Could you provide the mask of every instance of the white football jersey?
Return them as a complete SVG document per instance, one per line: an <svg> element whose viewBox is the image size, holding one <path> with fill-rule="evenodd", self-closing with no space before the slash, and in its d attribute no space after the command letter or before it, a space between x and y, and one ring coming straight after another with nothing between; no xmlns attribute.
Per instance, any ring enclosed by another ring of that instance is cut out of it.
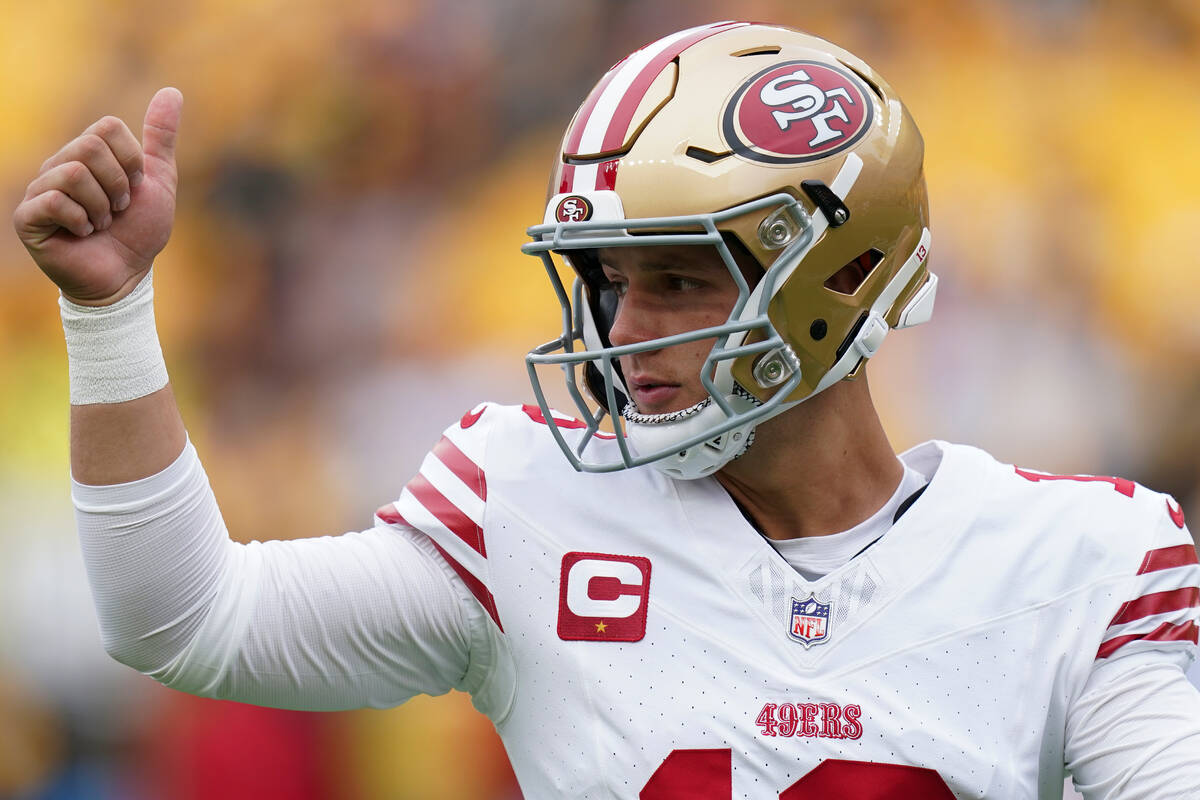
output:
<svg viewBox="0 0 1200 800"><path fill-rule="evenodd" d="M474 701L495 722L527 798L641 798L647 800L942 798L1059 798L1063 789L1066 713L1095 665L1134 653L1159 652L1180 662L1196 648L1200 567L1179 507L1169 497L1116 478L1047 475L999 463L980 450L935 441L901 456L930 482L885 535L853 560L816 581L806 581L763 539L714 478L674 482L651 468L592 475L568 469L537 408L487 405L448 428L397 502L379 511L381 521L424 531L489 614L492 662Z"/></svg>

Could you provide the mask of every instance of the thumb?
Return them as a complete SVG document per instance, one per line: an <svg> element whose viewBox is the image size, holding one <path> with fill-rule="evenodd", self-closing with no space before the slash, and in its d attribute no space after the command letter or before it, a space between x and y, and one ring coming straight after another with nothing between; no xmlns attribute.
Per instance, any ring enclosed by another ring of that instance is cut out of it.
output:
<svg viewBox="0 0 1200 800"><path fill-rule="evenodd" d="M176 140L182 112L183 97L180 91L173 87L166 87L159 90L151 100L145 116L142 136L143 150L148 162L161 161L174 168ZM146 167L148 173L154 171L158 165L147 162Z"/></svg>

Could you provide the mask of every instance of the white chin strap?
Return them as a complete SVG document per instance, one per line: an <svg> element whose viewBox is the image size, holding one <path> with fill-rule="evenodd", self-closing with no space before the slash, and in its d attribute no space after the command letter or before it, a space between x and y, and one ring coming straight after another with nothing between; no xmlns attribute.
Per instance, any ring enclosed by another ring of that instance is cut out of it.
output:
<svg viewBox="0 0 1200 800"><path fill-rule="evenodd" d="M744 452L751 440L756 422L749 422L682 451L652 462L656 469L674 479L692 480L710 475ZM709 397L700 404L699 410L680 419L668 422L646 422L626 421L625 426L629 442L637 452L652 453L716 427L728 419L725 412ZM739 394L727 394L726 398L737 413L748 412L756 406L755 402Z"/></svg>

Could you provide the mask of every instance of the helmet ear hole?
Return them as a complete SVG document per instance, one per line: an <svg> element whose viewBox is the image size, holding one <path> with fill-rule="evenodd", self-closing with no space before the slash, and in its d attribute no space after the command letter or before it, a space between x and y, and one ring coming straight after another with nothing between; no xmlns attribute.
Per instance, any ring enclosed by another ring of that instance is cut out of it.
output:
<svg viewBox="0 0 1200 800"><path fill-rule="evenodd" d="M854 295L882 260L884 254L877 249L873 248L858 256L845 265L827 279L824 284L825 288L840 294L849 295Z"/></svg>

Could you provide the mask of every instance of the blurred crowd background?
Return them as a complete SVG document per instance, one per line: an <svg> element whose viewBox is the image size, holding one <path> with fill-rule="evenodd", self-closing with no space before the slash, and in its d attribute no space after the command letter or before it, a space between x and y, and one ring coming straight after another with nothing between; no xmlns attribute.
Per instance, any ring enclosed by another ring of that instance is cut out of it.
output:
<svg viewBox="0 0 1200 800"><path fill-rule="evenodd" d="M527 349L558 334L558 310L539 263L518 253L526 225L540 221L548 168L562 130L593 81L626 52L678 28L730 17L784 22L840 42L879 69L907 101L925 136L934 233L933 268L942 280L934 322L891 338L871 369L872 388L898 449L932 437L978 443L1005 460L1050 471L1119 474L1176 494L1193 521L1200 520L1200 283L1195 254L1200 221L1200 5L1190 0L850 0L842 2L619 0L345 0L341 2L104 0L0 0L0 193L11 210L43 160L103 113L122 115L136 131L153 90L170 83L185 93L178 220L156 270L159 330L177 395L234 537L243 540L313 536L369 526L374 508L395 498L443 427L483 398L516 403L530 398L521 359ZM200 700L173 693L108 660L101 648L74 532L68 492L66 365L54 290L10 233L0 242L0 798L116 800L172 798L438 798L508 800L519 796L494 732L461 695L419 699L397 710L303 715Z"/></svg>

